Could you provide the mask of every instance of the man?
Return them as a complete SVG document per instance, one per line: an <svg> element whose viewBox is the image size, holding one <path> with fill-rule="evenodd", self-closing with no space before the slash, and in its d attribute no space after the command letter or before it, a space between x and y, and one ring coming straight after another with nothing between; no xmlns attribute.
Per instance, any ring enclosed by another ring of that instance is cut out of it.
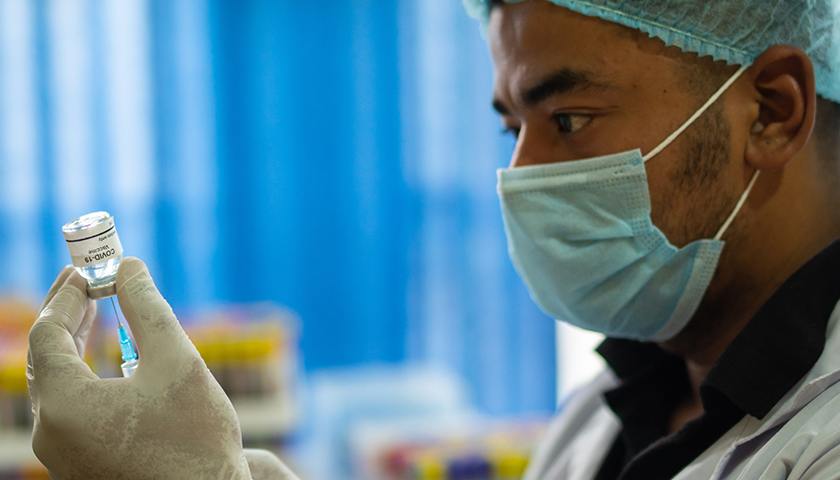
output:
<svg viewBox="0 0 840 480"><path fill-rule="evenodd" d="M495 69L494 105L507 129L518 138L509 170L499 171L499 188L512 260L538 304L553 317L612 336L598 348L611 368L569 401L536 454L526 479L840 478L840 332L836 332L840 291L840 202L837 104L838 99L833 14L823 2L759 2L537 1L472 3L473 10L484 20Z"/></svg>
<svg viewBox="0 0 840 480"><path fill-rule="evenodd" d="M499 189L512 259L537 302L552 316L613 336L599 348L612 367L568 402L533 459L527 479L704 478L838 478L840 469L840 337L835 331L840 285L840 229L837 150L839 83L832 75L832 15L821 3L810 13L804 1L781 2L753 13L728 2L651 1L657 12L638 0L605 5L571 0L531 0L513 4L472 5L485 20L496 73L494 104L507 128L518 137L510 169L499 172ZM117 275L118 297L144 358L131 379L98 380L80 359L93 308L84 291L84 281L69 269L61 272L30 335L30 387L36 418L32 447L56 478L186 478L212 475L241 478L292 475L266 454L243 451L234 414L139 261L126 258Z"/></svg>

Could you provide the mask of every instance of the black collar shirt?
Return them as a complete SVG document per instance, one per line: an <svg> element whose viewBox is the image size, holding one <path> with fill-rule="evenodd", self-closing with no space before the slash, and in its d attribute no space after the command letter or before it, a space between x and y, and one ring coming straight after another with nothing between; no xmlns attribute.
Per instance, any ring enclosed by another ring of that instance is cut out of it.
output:
<svg viewBox="0 0 840 480"><path fill-rule="evenodd" d="M762 307L729 346L701 384L700 391L704 413L672 434L667 434L668 422L675 407L691 393L684 360L663 351L656 344L616 339L606 339L598 349L620 381L619 386L604 393L605 401L621 422L621 430L599 470L595 480L671 479L695 459L746 415L761 419L810 371L822 353L825 344L827 322L840 297L840 239L808 262L792 275Z"/></svg>

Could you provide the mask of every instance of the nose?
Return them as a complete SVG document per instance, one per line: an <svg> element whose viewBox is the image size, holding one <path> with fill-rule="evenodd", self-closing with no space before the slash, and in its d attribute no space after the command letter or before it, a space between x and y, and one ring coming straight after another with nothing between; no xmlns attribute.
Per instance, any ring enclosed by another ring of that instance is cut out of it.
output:
<svg viewBox="0 0 840 480"><path fill-rule="evenodd" d="M509 168L514 168L551 162L551 160L546 159L544 150L540 145L539 136L532 130L523 125L520 131L509 166Z"/></svg>

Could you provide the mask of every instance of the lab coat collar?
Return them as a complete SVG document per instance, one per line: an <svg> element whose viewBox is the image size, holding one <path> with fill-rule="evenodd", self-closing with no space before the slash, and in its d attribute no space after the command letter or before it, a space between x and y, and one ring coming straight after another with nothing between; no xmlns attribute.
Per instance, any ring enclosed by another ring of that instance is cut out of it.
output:
<svg viewBox="0 0 840 480"><path fill-rule="evenodd" d="M728 348L701 385L701 394L706 414L676 434L659 442L658 450L673 450L676 444L685 444L676 450L680 452L706 448L747 414L747 426L735 440L733 449L782 423L832 384L840 380L840 332L826 342L827 323L831 322L830 333L834 333L837 313L832 314L840 294L840 240L813 258L791 276L761 309ZM623 340L608 339L598 349L622 383L618 387L604 394L613 411L621 418L626 430L639 407L645 401L632 386L641 382L647 385L658 377L669 376L663 374L669 356L655 345ZM650 443L650 436L634 427L634 435L643 443ZM663 459L661 454L646 459L656 463ZM690 462L688 458L677 461L672 454L667 454L675 463ZM638 450L641 445L630 443L629 450ZM668 382L673 389L674 381L672 377Z"/></svg>
<svg viewBox="0 0 840 480"><path fill-rule="evenodd" d="M773 408L815 365L823 352L826 340L827 323L840 296L840 241L835 241L794 273L768 300L727 348L701 384L701 391L712 388L721 393L743 411L759 419L765 417Z"/></svg>

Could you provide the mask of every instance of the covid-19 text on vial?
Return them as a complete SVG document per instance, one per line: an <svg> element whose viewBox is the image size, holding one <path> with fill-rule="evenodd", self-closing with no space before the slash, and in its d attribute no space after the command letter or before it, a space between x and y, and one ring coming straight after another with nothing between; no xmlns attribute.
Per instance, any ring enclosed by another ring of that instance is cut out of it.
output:
<svg viewBox="0 0 840 480"><path fill-rule="evenodd" d="M103 247L100 247L95 250L91 252L98 251L98 253L93 254L84 258L85 263L89 264L92 263L98 263L103 261L116 254L116 250L107 246Z"/></svg>

